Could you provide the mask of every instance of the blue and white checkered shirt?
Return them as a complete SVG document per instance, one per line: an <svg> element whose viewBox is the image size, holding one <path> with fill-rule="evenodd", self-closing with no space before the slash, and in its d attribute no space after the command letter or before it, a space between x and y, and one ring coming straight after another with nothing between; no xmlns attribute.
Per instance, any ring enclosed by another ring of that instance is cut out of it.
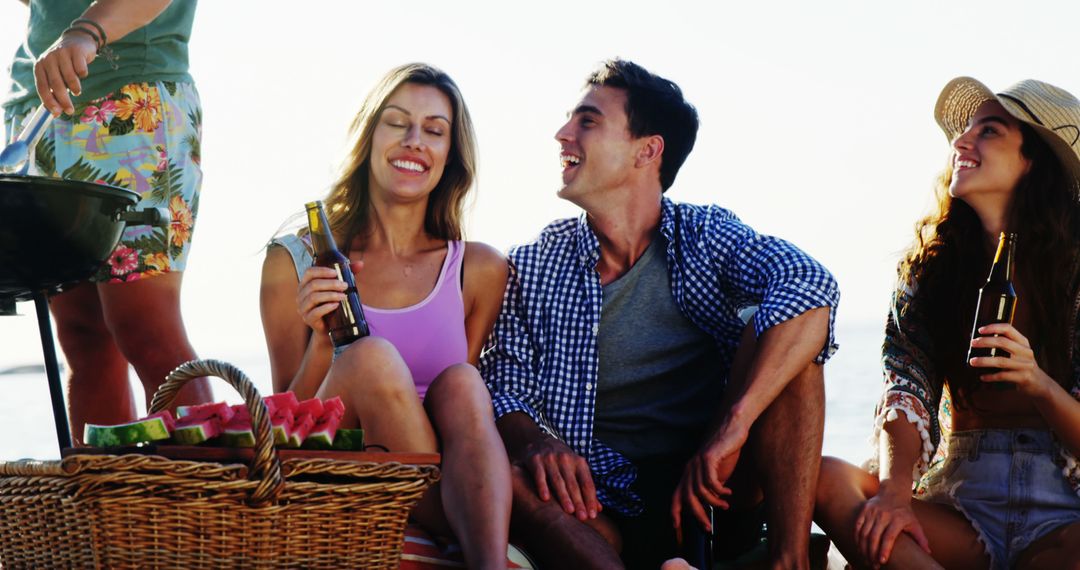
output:
<svg viewBox="0 0 1080 570"><path fill-rule="evenodd" d="M512 270L500 315L479 367L492 393L496 417L518 411L526 413L544 430L563 441L588 461L602 505L628 515L641 512L640 499L629 489L637 470L626 458L593 437L598 358L597 338L602 306L602 289L596 266L599 259L599 242L583 215L550 223L535 242L513 248L509 254ZM724 368L717 376L726 380L744 325L738 314L743 308L759 306L753 318L756 334L814 308L838 305L839 293L835 279L822 265L786 241L757 233L721 207L680 204L663 199L660 230L668 243L666 257L674 300L687 318L715 338ZM815 361L823 364L836 349L831 310L828 340ZM646 330L641 334L663 334Z"/></svg>

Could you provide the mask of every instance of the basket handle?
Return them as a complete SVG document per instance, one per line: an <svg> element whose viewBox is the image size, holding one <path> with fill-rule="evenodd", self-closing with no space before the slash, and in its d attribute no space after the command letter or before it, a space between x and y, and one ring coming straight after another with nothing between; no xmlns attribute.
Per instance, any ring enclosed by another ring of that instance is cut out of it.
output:
<svg viewBox="0 0 1080 570"><path fill-rule="evenodd" d="M255 445L250 478L261 480L248 499L249 505L258 506L270 502L278 495L284 483L279 458L274 447L268 411L257 390L245 374L233 365L219 360L207 359L189 361L179 366L168 375L165 382L159 387L152 400L149 413L155 413L168 407L180 389L190 380L206 376L215 376L224 380L240 393L251 416L255 434Z"/></svg>

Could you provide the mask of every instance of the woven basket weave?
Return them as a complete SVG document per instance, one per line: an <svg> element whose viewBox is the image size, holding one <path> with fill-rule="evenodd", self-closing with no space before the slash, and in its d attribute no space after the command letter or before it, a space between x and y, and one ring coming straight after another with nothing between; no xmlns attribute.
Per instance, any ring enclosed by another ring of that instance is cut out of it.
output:
<svg viewBox="0 0 1080 570"><path fill-rule="evenodd" d="M178 366L152 400L151 413L166 408L186 380L209 375L221 377L242 393L255 425L256 445L251 466L176 460L150 455L70 455L59 461L30 461L0 462L0 565L4 568L173 568L397 568L407 514L426 489L440 477L437 466L345 461L334 459L279 459L272 440L267 410L254 387L242 372L229 364L205 359Z"/></svg>

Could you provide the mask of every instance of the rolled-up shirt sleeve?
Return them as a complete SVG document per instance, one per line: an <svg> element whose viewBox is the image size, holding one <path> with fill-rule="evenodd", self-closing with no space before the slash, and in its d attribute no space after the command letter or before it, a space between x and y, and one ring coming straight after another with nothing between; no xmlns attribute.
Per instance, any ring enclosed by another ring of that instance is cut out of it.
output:
<svg viewBox="0 0 1080 570"><path fill-rule="evenodd" d="M832 274L816 260L789 242L776 237L760 234L732 217L720 222L717 230L709 233L718 271L726 293L742 305L757 305L758 309L754 316L755 333L759 336L767 329L816 308L830 307L827 340L814 361L823 365L837 349L834 331L836 309L839 303L839 288Z"/></svg>

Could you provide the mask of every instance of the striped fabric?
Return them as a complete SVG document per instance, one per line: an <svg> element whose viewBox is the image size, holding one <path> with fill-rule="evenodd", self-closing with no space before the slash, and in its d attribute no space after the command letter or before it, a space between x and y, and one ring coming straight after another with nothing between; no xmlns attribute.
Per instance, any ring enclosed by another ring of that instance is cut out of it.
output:
<svg viewBox="0 0 1080 570"><path fill-rule="evenodd" d="M410 525L405 528L401 562L398 570L435 570L447 568L467 568L460 546L454 543L442 544L437 542L421 528L415 525ZM511 570L520 569L533 569L537 566L524 552L514 545L508 545L507 562L507 568Z"/></svg>
<svg viewBox="0 0 1080 570"><path fill-rule="evenodd" d="M640 499L628 489L637 473L630 461L592 437L598 364L596 339L602 306L601 285L595 267L599 257L599 242L583 216L557 221L548 226L535 242L512 249L510 256L512 270L503 305L488 347L481 359L481 372L490 387L497 418L515 411L527 413L545 430L588 460L602 505L628 515L640 512ZM680 204L663 199L660 229L668 244L666 254L672 292L678 306L689 319L715 339L725 367L718 376L725 379L744 325L738 314L747 307L758 306L753 325L758 333L816 307L838 305L839 292L835 281L826 268L786 241L757 233L721 207ZM823 364L836 348L833 335L833 311L830 316L829 337L816 360ZM660 330L641 334L663 334Z"/></svg>

